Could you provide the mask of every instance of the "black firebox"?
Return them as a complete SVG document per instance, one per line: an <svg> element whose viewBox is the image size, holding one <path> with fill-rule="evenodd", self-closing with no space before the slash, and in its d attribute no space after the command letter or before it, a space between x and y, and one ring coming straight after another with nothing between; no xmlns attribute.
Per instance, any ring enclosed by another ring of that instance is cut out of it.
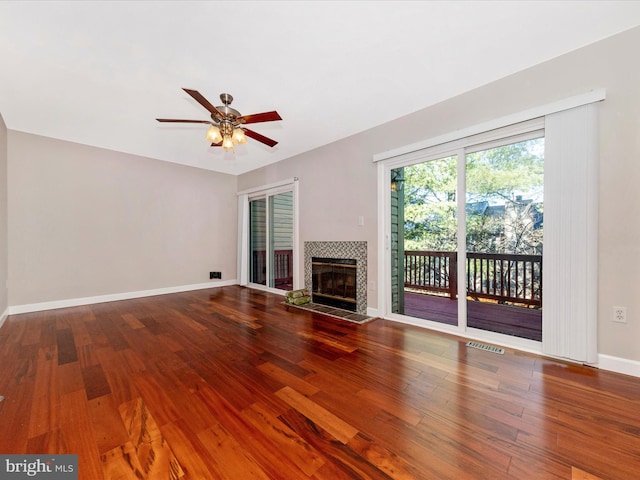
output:
<svg viewBox="0 0 640 480"><path fill-rule="evenodd" d="M321 304L352 311L357 311L357 302L356 277L357 263L355 259L326 258L320 257L312 257L312 301L317 304Z"/></svg>

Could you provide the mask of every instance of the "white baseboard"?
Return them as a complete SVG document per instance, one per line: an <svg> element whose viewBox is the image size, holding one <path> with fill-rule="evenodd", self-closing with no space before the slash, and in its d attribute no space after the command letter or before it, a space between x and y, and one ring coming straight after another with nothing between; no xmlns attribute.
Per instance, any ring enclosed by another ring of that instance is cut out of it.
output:
<svg viewBox="0 0 640 480"><path fill-rule="evenodd" d="M14 306L9 306L6 313L12 315L17 314L35 312L54 309L85 305L123 300L190 291L225 286L235 285L239 282L235 280L220 281L198 284L186 285L148 290L79 298L30 304ZM0 318L0 325L3 320Z"/></svg>
<svg viewBox="0 0 640 480"><path fill-rule="evenodd" d="M367 307L367 316L374 317L379 317L379 310L376 308Z"/></svg>
<svg viewBox="0 0 640 480"><path fill-rule="evenodd" d="M640 377L640 361L631 360L602 354L599 354L598 368L619 373L637 377Z"/></svg>
<svg viewBox="0 0 640 480"><path fill-rule="evenodd" d="M7 307L5 311L0 315L0 329L4 323L5 322L7 317L9 314L9 307Z"/></svg>

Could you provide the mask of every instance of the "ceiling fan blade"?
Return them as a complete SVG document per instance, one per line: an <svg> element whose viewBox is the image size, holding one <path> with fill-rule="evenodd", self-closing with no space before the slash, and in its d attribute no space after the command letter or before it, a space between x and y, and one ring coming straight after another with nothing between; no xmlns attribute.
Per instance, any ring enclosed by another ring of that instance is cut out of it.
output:
<svg viewBox="0 0 640 480"><path fill-rule="evenodd" d="M236 119L241 123L246 124L282 120L279 114L275 111L270 111L256 114L252 114L241 116Z"/></svg>
<svg viewBox="0 0 640 480"><path fill-rule="evenodd" d="M165 122L186 123L200 123L211 124L211 121L207 120L195 120L175 119L163 119L157 118L156 120L159 122Z"/></svg>
<svg viewBox="0 0 640 480"><path fill-rule="evenodd" d="M278 142L249 129L245 128L243 128L245 135L251 138L267 145L271 147L275 146Z"/></svg>
<svg viewBox="0 0 640 480"><path fill-rule="evenodd" d="M209 146L216 147L221 147L222 145L222 141L218 143L211 143L211 145Z"/></svg>
<svg viewBox="0 0 640 480"><path fill-rule="evenodd" d="M197 101L205 108L211 113L217 116L223 117L223 114L204 97L197 91L184 88L182 89L191 96Z"/></svg>

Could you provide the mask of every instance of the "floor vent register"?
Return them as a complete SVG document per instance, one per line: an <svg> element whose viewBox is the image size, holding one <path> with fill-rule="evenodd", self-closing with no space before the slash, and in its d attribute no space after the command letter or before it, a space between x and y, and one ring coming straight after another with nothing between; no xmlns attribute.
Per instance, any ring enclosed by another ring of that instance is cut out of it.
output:
<svg viewBox="0 0 640 480"><path fill-rule="evenodd" d="M504 349L502 348L497 347L470 341L465 345L468 347L474 348L501 355L505 353Z"/></svg>

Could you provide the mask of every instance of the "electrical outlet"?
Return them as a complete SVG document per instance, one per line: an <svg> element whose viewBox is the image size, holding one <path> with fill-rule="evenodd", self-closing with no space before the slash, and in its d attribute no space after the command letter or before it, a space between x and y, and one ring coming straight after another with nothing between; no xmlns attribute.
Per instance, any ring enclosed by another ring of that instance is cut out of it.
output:
<svg viewBox="0 0 640 480"><path fill-rule="evenodd" d="M627 323L626 314L626 307L614 306L613 309L613 313L614 315L613 320L614 322L623 323Z"/></svg>
<svg viewBox="0 0 640 480"><path fill-rule="evenodd" d="M221 272L210 272L210 279L221 279Z"/></svg>

